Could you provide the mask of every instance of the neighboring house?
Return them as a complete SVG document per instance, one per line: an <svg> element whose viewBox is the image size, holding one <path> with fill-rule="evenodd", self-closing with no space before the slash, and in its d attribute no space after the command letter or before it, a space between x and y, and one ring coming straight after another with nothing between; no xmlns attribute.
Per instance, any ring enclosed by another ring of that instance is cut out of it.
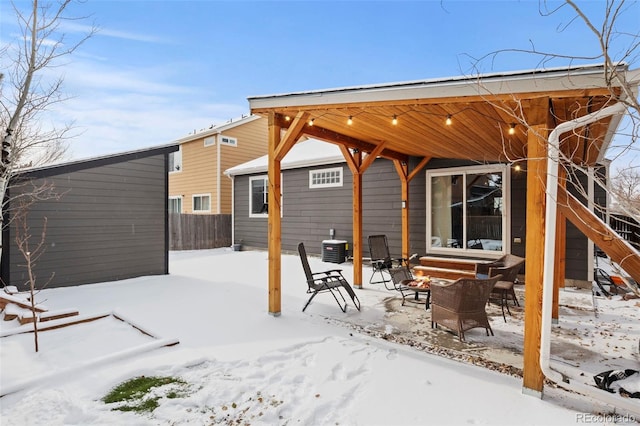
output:
<svg viewBox="0 0 640 426"><path fill-rule="evenodd" d="M2 280L5 285L15 285L20 290L28 290L28 270L24 267L25 261L16 244L16 236L23 236L24 232L17 228L18 223L14 219L21 199L27 199L34 187L46 186L58 197L43 197L29 207L27 221L31 238L29 243L31 250L39 243L44 230L44 249L33 270L37 278L36 287L60 287L117 280L147 275L168 274L168 156L179 147L175 144L162 146L96 158L23 170L14 175L7 196L7 226L3 229Z"/></svg>
<svg viewBox="0 0 640 426"><path fill-rule="evenodd" d="M267 119L252 115L188 136L176 141L180 146L179 151L172 154L170 159L169 180L169 208L171 212L181 213L230 214L232 209L231 192L231 181L223 175L224 170L231 167L266 154L268 137Z"/></svg>
<svg viewBox="0 0 640 426"><path fill-rule="evenodd" d="M482 258L490 259L506 253L525 256L526 172L504 163L484 164L462 160L432 159L410 185L410 253ZM309 253L321 254L323 240L334 238L352 243L353 228L352 215L352 174L337 145L311 139L296 144L282 160L282 251L295 252L298 242L304 242ZM392 161L379 157L363 175L363 242L363 256L369 257L367 236L377 234L387 234L392 257L401 256L401 184ZM228 169L225 173L234 179L234 239L248 247L267 248L267 156ZM567 228L566 277L569 283L587 281L590 264L589 240L569 223ZM410 166L414 168L420 159L410 157ZM467 235L466 245L461 235Z"/></svg>

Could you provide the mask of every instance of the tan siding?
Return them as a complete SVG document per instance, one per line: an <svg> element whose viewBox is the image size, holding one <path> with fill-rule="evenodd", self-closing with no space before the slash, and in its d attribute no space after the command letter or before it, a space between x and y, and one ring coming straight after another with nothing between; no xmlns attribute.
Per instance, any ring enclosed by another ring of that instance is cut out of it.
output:
<svg viewBox="0 0 640 426"><path fill-rule="evenodd" d="M183 196L182 213L192 213L192 194L211 193L211 213L217 213L217 156L218 144L204 148L204 137L199 137L194 140L182 143L182 171L169 174L169 196ZM223 135L234 137L238 140L238 146L220 145L220 184L221 190L220 213L231 213L231 180L223 174L226 169L264 155L267 153L268 136L267 121L264 117L260 119L245 123L222 132Z"/></svg>

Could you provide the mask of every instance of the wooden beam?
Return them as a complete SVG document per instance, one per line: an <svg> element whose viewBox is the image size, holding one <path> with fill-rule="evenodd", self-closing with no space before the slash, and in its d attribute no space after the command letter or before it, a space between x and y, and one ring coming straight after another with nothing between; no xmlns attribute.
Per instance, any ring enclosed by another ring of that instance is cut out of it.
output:
<svg viewBox="0 0 640 426"><path fill-rule="evenodd" d="M277 161L281 161L287 153L300 138L302 129L306 126L306 121L308 118L309 114L304 112L299 112L296 116L278 145L275 150L274 157Z"/></svg>
<svg viewBox="0 0 640 426"><path fill-rule="evenodd" d="M350 148L369 153L373 152L376 148L378 143L369 142L358 139L317 126L308 126L305 120L305 125L301 131L302 133L323 141L339 145L344 145ZM408 160L408 155L391 150L384 149L377 155L391 159ZM283 128L287 128L291 126L294 121L287 121L281 114L276 114L276 122Z"/></svg>
<svg viewBox="0 0 640 426"><path fill-rule="evenodd" d="M408 164L405 162L401 162L395 159L393 163L394 164L396 171L400 178L401 188L401 226L402 240L401 245L402 257L408 259L409 257L410 246L409 227L409 193Z"/></svg>
<svg viewBox="0 0 640 426"><path fill-rule="evenodd" d="M376 146L373 151L368 154L364 159L360 167L361 174L362 173L364 173L368 168L382 152L384 149L385 144L386 146L386 142L382 142Z"/></svg>
<svg viewBox="0 0 640 426"><path fill-rule="evenodd" d="M542 289L544 262L545 228L545 190L547 159L547 146L548 126L544 124L532 125L528 133L527 190L526 223L525 306L523 378L523 391L527 393L535 393L542 396L544 379L539 360L542 324Z"/></svg>
<svg viewBox="0 0 640 426"><path fill-rule="evenodd" d="M277 157L276 153L281 141L281 128L275 123L275 114L271 113L268 120L268 234L269 285L268 302L268 313L274 316L279 316L281 312L281 209L280 203L281 185L281 164Z"/></svg>
<svg viewBox="0 0 640 426"><path fill-rule="evenodd" d="M353 175L353 243L353 279L355 288L363 288L362 251L362 173L359 171ZM357 151L353 157L356 165L359 170L362 163L362 151Z"/></svg>
<svg viewBox="0 0 640 426"><path fill-rule="evenodd" d="M417 173L421 171L431 159L431 157L424 157L419 163L409 174L407 178L409 182L417 175Z"/></svg>
<svg viewBox="0 0 640 426"><path fill-rule="evenodd" d="M552 320L557 323L559 316L559 290L565 286L566 272L566 217L558 210L556 222L555 247L554 284L554 290L552 308ZM566 188L566 169L560 166L558 176L559 186Z"/></svg>
<svg viewBox="0 0 640 426"><path fill-rule="evenodd" d="M636 281L640 283L640 253L624 240L578 200L563 188L559 186L558 191L558 208L570 222L574 224L578 229L601 249L628 274Z"/></svg>

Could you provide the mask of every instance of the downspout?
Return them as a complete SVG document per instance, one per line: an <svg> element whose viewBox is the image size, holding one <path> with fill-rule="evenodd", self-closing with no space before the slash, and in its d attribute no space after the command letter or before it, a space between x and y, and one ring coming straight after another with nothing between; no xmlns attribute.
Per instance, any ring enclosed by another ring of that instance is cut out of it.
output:
<svg viewBox="0 0 640 426"><path fill-rule="evenodd" d="M217 155L216 168L216 190L217 210L217 214L221 214L221 166L220 161L221 163L221 153L220 149L221 145L220 140L221 142L221 135L219 132L216 142Z"/></svg>
<svg viewBox="0 0 640 426"><path fill-rule="evenodd" d="M624 398L616 394L607 392L594 386L589 386L577 380L571 381L566 372L569 368L565 366L551 366L550 359L550 345L552 318L555 240L549 237L555 234L556 225L559 158L559 139L562 134L611 115L622 113L627 109L624 104L618 103L590 114L558 125L551 133L548 140L549 144L546 189L546 212L543 281L541 339L540 356L539 360L541 369L546 378L556 383L563 388L569 389L631 412L640 413L640 408L637 402L631 398ZM579 369L572 369L571 374L575 376Z"/></svg>
<svg viewBox="0 0 640 426"><path fill-rule="evenodd" d="M232 247L234 243L235 245L235 177L232 175L227 175L227 177L231 179L231 237Z"/></svg>

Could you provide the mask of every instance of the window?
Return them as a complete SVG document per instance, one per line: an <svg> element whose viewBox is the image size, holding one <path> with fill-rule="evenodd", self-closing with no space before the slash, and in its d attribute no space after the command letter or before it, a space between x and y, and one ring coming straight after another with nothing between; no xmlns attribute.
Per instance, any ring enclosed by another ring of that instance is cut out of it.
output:
<svg viewBox="0 0 640 426"><path fill-rule="evenodd" d="M206 147L210 146L214 146L215 144L215 136L211 136L204 139L204 146Z"/></svg>
<svg viewBox="0 0 640 426"><path fill-rule="evenodd" d="M250 177L249 180L249 217L264 218L268 217L268 176L265 175ZM280 214L283 218L283 212L282 195L281 193L280 202ZM284 182L283 184L282 174L280 175L281 181L281 191L284 191Z"/></svg>
<svg viewBox="0 0 640 426"><path fill-rule="evenodd" d="M220 135L220 143L224 145L237 146L237 138L226 136Z"/></svg>
<svg viewBox="0 0 640 426"><path fill-rule="evenodd" d="M173 152L169 154L169 172L177 172L182 170L182 157L181 146L180 146L178 151Z"/></svg>
<svg viewBox="0 0 640 426"><path fill-rule="evenodd" d="M210 194L194 194L193 197L193 212L210 212L211 199Z"/></svg>
<svg viewBox="0 0 640 426"><path fill-rule="evenodd" d="M250 217L260 217L268 215L268 179L266 175L263 176L251 177L249 182L250 186L250 192L249 213Z"/></svg>
<svg viewBox="0 0 640 426"><path fill-rule="evenodd" d="M168 209L170 213L182 213L182 197L180 196L177 196L173 197L169 197L168 208Z"/></svg>
<svg viewBox="0 0 640 426"><path fill-rule="evenodd" d="M342 171L342 167L338 167L334 168L331 168L315 170L309 170L309 188L316 188L337 187L342 186L343 183L342 178L343 174Z"/></svg>
<svg viewBox="0 0 640 426"><path fill-rule="evenodd" d="M427 218L427 239L429 252L465 252L469 254L481 251L505 253L508 240L508 226L507 201L504 194L508 194L508 168L502 164L461 169L435 170L427 172L427 209L430 213Z"/></svg>

